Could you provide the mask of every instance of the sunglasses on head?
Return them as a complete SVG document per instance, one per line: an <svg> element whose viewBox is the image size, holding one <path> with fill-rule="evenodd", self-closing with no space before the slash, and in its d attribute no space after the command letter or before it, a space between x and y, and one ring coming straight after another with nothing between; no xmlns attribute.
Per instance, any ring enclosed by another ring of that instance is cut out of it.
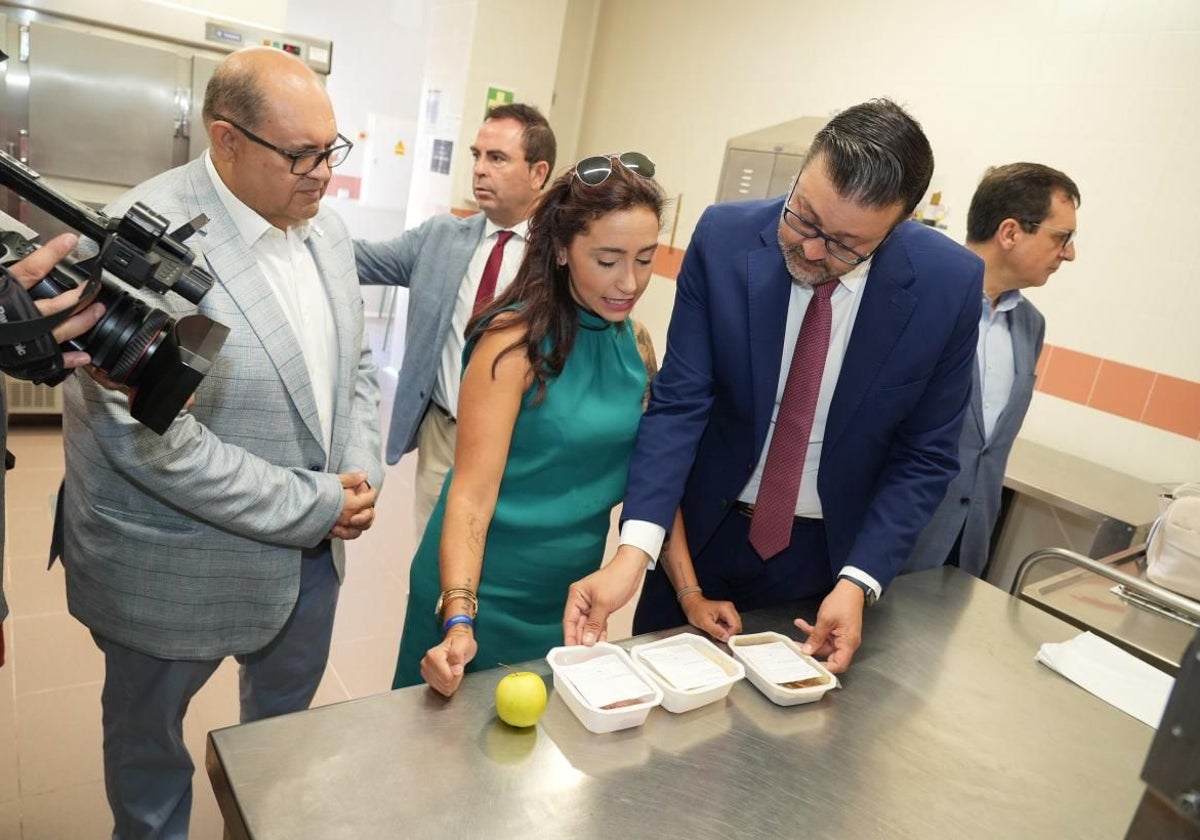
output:
<svg viewBox="0 0 1200 840"><path fill-rule="evenodd" d="M584 158L576 164L574 174L587 186L599 186L613 173L613 161L620 163L623 167L643 177L652 178L655 173L655 164L645 155L638 152L627 152L617 155L601 155Z"/></svg>

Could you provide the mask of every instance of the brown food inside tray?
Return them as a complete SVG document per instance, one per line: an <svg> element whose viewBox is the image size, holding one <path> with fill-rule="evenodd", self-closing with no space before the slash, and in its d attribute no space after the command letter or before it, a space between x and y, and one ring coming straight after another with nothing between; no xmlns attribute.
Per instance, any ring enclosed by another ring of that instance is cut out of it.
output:
<svg viewBox="0 0 1200 840"><path fill-rule="evenodd" d="M643 697L636 698L618 701L599 707L604 710L610 710L637 705L644 702L645 698Z"/></svg>
<svg viewBox="0 0 1200 840"><path fill-rule="evenodd" d="M819 675L818 676L801 680L793 681L779 684L783 687L790 689L798 689L827 684L825 676Z"/></svg>

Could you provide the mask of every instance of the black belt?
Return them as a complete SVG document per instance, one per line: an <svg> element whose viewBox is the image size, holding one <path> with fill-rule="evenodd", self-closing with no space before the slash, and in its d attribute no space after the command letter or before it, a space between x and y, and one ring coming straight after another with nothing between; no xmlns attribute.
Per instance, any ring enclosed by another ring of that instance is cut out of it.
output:
<svg viewBox="0 0 1200 840"><path fill-rule="evenodd" d="M452 414L445 408L436 402L431 400L429 405L433 408L451 423L456 423L456 417Z"/></svg>
<svg viewBox="0 0 1200 840"><path fill-rule="evenodd" d="M737 512L748 517L752 518L756 507L755 503L751 503L740 501L735 501L732 508ZM821 523L823 519L812 517L803 517L798 515L793 517L797 522L806 523Z"/></svg>

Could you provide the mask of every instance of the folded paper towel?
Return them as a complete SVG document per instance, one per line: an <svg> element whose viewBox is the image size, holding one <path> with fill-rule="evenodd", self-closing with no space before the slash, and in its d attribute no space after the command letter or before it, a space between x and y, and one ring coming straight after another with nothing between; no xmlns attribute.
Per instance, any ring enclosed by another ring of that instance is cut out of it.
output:
<svg viewBox="0 0 1200 840"><path fill-rule="evenodd" d="M1101 699L1157 729L1174 685L1174 679L1108 641L1085 631L1073 639L1060 643L1044 643L1035 657L1038 661L1066 677Z"/></svg>

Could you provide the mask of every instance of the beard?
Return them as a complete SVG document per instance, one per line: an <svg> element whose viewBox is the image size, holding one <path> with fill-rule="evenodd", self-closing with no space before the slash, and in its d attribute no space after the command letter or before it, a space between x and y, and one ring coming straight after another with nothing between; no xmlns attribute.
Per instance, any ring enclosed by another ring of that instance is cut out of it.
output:
<svg viewBox="0 0 1200 840"><path fill-rule="evenodd" d="M788 272L796 284L802 287L809 288L816 286L835 278L840 275L829 268L828 259L818 262L810 261L805 257L801 243L788 244L784 239L781 233L778 237L778 242Z"/></svg>

